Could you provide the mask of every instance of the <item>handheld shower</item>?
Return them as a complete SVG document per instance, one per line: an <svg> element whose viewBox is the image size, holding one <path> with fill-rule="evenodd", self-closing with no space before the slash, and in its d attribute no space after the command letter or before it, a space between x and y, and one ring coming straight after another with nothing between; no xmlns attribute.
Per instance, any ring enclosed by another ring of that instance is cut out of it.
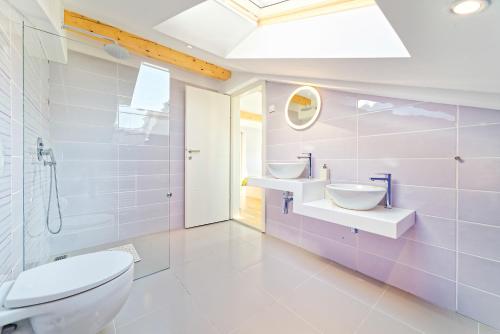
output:
<svg viewBox="0 0 500 334"><path fill-rule="evenodd" d="M52 148L45 148L42 138L39 137L37 140L37 155L38 161L43 161L43 166L49 166L50 171L49 194L46 217L45 221L47 229L51 234L57 234L61 232L63 223L60 205L58 185L57 176L56 164L57 164ZM58 212L59 224L57 229L53 230L50 226L50 213L52 198L53 188L53 183L55 183L55 189L57 206ZM45 158L48 157L48 160Z"/></svg>

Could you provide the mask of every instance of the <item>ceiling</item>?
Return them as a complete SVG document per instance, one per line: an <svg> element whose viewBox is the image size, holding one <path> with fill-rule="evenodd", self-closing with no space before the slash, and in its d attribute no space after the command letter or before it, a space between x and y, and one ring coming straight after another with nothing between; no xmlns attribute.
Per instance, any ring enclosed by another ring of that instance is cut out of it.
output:
<svg viewBox="0 0 500 334"><path fill-rule="evenodd" d="M262 92L260 91L254 91L250 93L240 97L240 110L252 113L258 114L262 114Z"/></svg>
<svg viewBox="0 0 500 334"><path fill-rule="evenodd" d="M410 53L412 58L346 59L227 59L196 48L188 49L185 42L169 37L154 29L160 23L204 1L202 0L105 0L64 0L66 8L116 26L142 36L236 71L273 75L348 81L463 90L481 92L500 93L500 1L494 0L489 8L480 14L467 17L458 17L449 13L449 6L454 0L376 0L378 5Z"/></svg>
<svg viewBox="0 0 500 334"><path fill-rule="evenodd" d="M163 22L154 28L167 35L225 58L232 59L300 59L309 58L313 59L324 58L380 58L409 57L408 52L378 6L372 3L362 7L294 20L284 21L274 24L261 25L243 15L238 11L219 1L207 0Z"/></svg>

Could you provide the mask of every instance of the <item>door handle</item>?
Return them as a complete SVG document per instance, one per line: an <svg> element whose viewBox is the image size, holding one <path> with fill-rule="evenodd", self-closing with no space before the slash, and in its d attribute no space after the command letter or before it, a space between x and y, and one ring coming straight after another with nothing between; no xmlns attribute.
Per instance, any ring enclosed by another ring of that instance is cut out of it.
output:
<svg viewBox="0 0 500 334"><path fill-rule="evenodd" d="M188 150L189 155L190 154L193 153L197 153L202 152L200 150L190 149L192 150Z"/></svg>

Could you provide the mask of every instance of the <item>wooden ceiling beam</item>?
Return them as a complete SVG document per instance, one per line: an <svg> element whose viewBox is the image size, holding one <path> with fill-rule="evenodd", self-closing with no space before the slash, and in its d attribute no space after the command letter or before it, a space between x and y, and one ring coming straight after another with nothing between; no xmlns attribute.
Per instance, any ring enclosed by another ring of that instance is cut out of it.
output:
<svg viewBox="0 0 500 334"><path fill-rule="evenodd" d="M171 64L192 72L219 80L228 80L231 76L231 71L198 58L157 43L96 20L65 9L64 24L111 38L115 40L123 47L138 55L143 56ZM109 41L101 39L102 42L109 43Z"/></svg>

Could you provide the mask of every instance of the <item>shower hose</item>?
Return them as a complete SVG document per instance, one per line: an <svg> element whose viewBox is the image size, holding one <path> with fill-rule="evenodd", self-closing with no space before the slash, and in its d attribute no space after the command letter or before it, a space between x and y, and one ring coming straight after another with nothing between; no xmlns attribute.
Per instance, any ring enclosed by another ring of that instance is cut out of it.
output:
<svg viewBox="0 0 500 334"><path fill-rule="evenodd" d="M62 226L62 217L60 205L58 186L57 176L56 163L48 163L50 170L50 185L48 202L46 218L46 226L48 230L51 234L57 234L61 232ZM50 213L52 198L53 188L53 181L54 179L55 187L56 199L58 212L59 222L58 228L56 230L52 230L50 226Z"/></svg>

